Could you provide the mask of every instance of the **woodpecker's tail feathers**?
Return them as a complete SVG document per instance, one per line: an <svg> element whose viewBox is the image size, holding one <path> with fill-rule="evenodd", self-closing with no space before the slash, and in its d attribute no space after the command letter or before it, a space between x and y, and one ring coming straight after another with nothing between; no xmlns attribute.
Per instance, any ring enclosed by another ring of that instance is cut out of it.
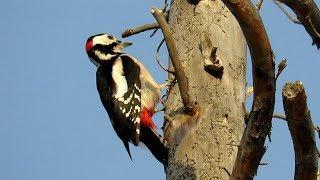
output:
<svg viewBox="0 0 320 180"><path fill-rule="evenodd" d="M132 162L132 158L130 150L128 141L123 141L124 147L125 145L126 151L127 151L129 156Z"/></svg>
<svg viewBox="0 0 320 180"><path fill-rule="evenodd" d="M166 147L165 146L157 134L151 129L147 127L141 126L140 129L141 130L140 141L144 143L147 148L149 149L156 159L160 162L165 166L167 166L168 154L168 148Z"/></svg>

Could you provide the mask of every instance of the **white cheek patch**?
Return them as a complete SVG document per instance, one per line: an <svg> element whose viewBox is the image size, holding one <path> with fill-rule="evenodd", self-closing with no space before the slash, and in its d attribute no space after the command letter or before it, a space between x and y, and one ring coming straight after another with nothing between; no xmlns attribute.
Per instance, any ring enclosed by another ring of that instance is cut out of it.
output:
<svg viewBox="0 0 320 180"><path fill-rule="evenodd" d="M94 52L97 57L102 60L110 60L111 58L116 56L116 54L110 55L112 54L106 54L98 50L95 50Z"/></svg>
<svg viewBox="0 0 320 180"><path fill-rule="evenodd" d="M118 59L113 66L112 71L112 78L114 79L116 86L117 92L116 90L115 98L118 99L123 102L125 100L119 99L124 97L123 96L128 90L127 82L125 77L124 75L122 61Z"/></svg>

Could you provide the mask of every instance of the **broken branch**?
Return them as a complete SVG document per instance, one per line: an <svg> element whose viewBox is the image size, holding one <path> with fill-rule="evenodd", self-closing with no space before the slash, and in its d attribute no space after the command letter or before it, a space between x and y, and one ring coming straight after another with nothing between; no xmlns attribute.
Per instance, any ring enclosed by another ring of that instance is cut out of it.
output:
<svg viewBox="0 0 320 180"><path fill-rule="evenodd" d="M318 153L316 145L314 127L311 119L310 112L307 105L307 97L303 85L301 81L298 81L294 83L287 83L282 90L283 104L286 116L288 120L287 121L293 142L295 153L295 179L317 179L318 163Z"/></svg>

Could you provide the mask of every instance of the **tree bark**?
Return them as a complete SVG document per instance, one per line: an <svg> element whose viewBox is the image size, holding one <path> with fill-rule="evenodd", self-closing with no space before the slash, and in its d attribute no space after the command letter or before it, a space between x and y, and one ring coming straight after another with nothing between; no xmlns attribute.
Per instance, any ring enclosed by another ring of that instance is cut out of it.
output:
<svg viewBox="0 0 320 180"><path fill-rule="evenodd" d="M213 1L209 0L194 1L180 0L173 0L169 15L169 23L174 40L179 53L182 64L188 80L190 95L192 101L197 103L197 114L193 116L185 114L178 87L176 84L170 91L165 105L166 109L165 114L170 119L170 123L166 123L164 127L164 135L169 147L169 156L168 165L166 168L166 176L168 180L191 179L229 179L236 157L239 143L243 133L245 112L244 107L245 92L246 46L245 40L242 32L236 20L230 12L220 0ZM221 78L214 76L209 72L205 70L206 63L211 60L214 62L219 62L219 67L223 67ZM210 53L210 48L215 54ZM217 47L216 51L213 50Z"/></svg>

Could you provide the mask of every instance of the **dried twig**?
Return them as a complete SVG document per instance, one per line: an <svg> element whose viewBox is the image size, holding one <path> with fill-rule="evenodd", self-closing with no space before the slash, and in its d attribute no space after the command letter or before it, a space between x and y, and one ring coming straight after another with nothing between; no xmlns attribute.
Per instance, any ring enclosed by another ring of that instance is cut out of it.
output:
<svg viewBox="0 0 320 180"><path fill-rule="evenodd" d="M153 23L151 24L147 24L140 26L130 29L125 30L122 34L121 32L121 34L123 38L131 36L145 31L156 29L160 28L159 27L158 23Z"/></svg>
<svg viewBox="0 0 320 180"><path fill-rule="evenodd" d="M166 15L166 21L168 21L169 14L167 10L168 5L166 0L164 3L164 8L163 6L162 11L164 15L165 17ZM159 29L156 29L151 33L150 38L154 36Z"/></svg>
<svg viewBox="0 0 320 180"><path fill-rule="evenodd" d="M320 46L320 13L319 9L316 4L313 0L277 0L282 3L283 3L293 10L299 20L313 40L313 45L316 44L316 45L319 50Z"/></svg>
<svg viewBox="0 0 320 180"><path fill-rule="evenodd" d="M278 69L277 74L275 79L277 80L279 76L283 71L286 67L287 66L286 61L286 59L285 59L281 60L281 61L278 66Z"/></svg>
<svg viewBox="0 0 320 180"><path fill-rule="evenodd" d="M288 120L285 115L281 114L274 114L273 117L274 118L280 119L285 121L289 121ZM320 132L320 127L318 126L314 126L314 130L318 132L319 134Z"/></svg>
<svg viewBox="0 0 320 180"><path fill-rule="evenodd" d="M239 23L246 39L249 47L253 63L253 79L254 93L252 110L251 110L248 123L240 143L239 149L231 177L232 180L239 179L253 179L259 166L261 159L266 151L264 144L267 135L270 133L272 116L274 108L275 96L275 73L272 49L266 32L258 11L254 5L248 0L235 1L231 0L222 0L223 2L233 14Z"/></svg>
<svg viewBox="0 0 320 180"><path fill-rule="evenodd" d="M186 111L194 113L193 111L194 109L194 105L191 100L189 93L188 81L186 76L177 50L172 36L170 30L169 26L166 21L164 16L162 10L159 9L154 7L151 11L153 15L157 21L162 31L165 40L167 45L167 49L173 66L175 71L175 76L178 82L178 84L182 101Z"/></svg>
<svg viewBox="0 0 320 180"><path fill-rule="evenodd" d="M260 11L262 5L264 0L259 0L257 4L256 5L257 10Z"/></svg>
<svg viewBox="0 0 320 180"><path fill-rule="evenodd" d="M301 23L296 17L294 17L289 13L282 7L280 2L276 0L273 0L273 1L284 14L294 23L298 24L302 24Z"/></svg>
<svg viewBox="0 0 320 180"><path fill-rule="evenodd" d="M163 38L162 40L157 48L156 55L156 59L158 64L161 68L162 69L167 72L175 76L175 72L167 69L162 65L160 58L160 52L159 54L160 49L163 44L165 40Z"/></svg>
<svg viewBox="0 0 320 180"><path fill-rule="evenodd" d="M318 151L316 145L314 127L311 119L310 112L308 108L306 100L307 98L303 85L301 81L298 81L294 83L287 83L282 90L283 104L287 119L288 126L290 131L294 146L295 154L295 179L308 179L312 180L317 178L318 164Z"/></svg>
<svg viewBox="0 0 320 180"><path fill-rule="evenodd" d="M229 171L228 171L226 167L220 167L218 168L223 169L227 174L229 178L231 175Z"/></svg>
<svg viewBox="0 0 320 180"><path fill-rule="evenodd" d="M277 114L273 114L273 118L281 119L287 121L286 116L285 115Z"/></svg>
<svg viewBox="0 0 320 180"><path fill-rule="evenodd" d="M248 86L246 90L245 97L245 99L249 98L253 93L254 91L253 86Z"/></svg>

